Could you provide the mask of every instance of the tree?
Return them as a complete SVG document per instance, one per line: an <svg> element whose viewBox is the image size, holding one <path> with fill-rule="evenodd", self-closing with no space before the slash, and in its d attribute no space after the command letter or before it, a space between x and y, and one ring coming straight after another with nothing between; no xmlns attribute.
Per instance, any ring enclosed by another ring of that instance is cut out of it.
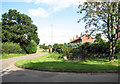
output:
<svg viewBox="0 0 120 84"><path fill-rule="evenodd" d="M86 12L85 17L84 15L81 19L80 18L78 22L81 22L79 21L83 20L87 23L86 24L85 28L89 28L87 29L91 30L91 34L94 34L94 32L101 31L102 31L102 35L103 34L108 38L110 45L110 54L109 61L113 61L112 62L114 61L114 55L117 39L118 41L118 29L120 29L120 2L111 2L108 0L108 2L102 2L102 0L100 0L98 3L97 0L94 0L97 2L89 2L89 1L84 3L83 5L79 5L79 7L77 8L81 9L77 12L80 13Z"/></svg>
<svg viewBox="0 0 120 84"><path fill-rule="evenodd" d="M37 32L37 28L33 23L30 17L25 14L21 14L15 10L10 9L8 12L9 13L4 13L2 16L2 20L1 18L2 22L2 42L9 42L20 43L21 46L25 49L25 48L31 40L34 40L37 44L39 43L39 39L36 30Z"/></svg>
<svg viewBox="0 0 120 84"><path fill-rule="evenodd" d="M102 43L104 42L102 38L101 39L101 34L96 34L95 41L93 42Z"/></svg>

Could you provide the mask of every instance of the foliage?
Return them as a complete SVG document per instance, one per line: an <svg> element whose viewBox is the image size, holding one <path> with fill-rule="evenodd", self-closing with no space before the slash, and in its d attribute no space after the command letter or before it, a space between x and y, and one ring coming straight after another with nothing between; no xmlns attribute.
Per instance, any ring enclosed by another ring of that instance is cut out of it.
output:
<svg viewBox="0 0 120 84"><path fill-rule="evenodd" d="M13 53L25 53L25 51L20 47L19 43L7 42L3 43L2 44L2 53L8 53L6 54Z"/></svg>
<svg viewBox="0 0 120 84"><path fill-rule="evenodd" d="M92 43L86 42L82 44L82 46L76 48L72 48L71 51L70 51L68 56L70 56L70 59L80 59L85 60L85 58L89 59L104 58L108 58L109 56L110 50L109 52L110 48L109 50L110 46L109 48L110 45L109 42L96 43ZM117 42L116 50L115 54L120 53L119 52L120 50L120 44L119 46L120 42ZM115 56L117 55L115 55L113 56L116 58L119 58Z"/></svg>
<svg viewBox="0 0 120 84"><path fill-rule="evenodd" d="M39 41L39 40L37 32L37 28L33 23L30 17L25 14L20 14L22 13L17 12L17 10L14 10L10 9L6 14L5 12L2 16L2 20L1 18L2 22L2 42L9 42L20 43L21 46L25 49L26 49L27 44L32 40L30 39L34 40L38 45Z"/></svg>
<svg viewBox="0 0 120 84"><path fill-rule="evenodd" d="M82 45L81 41L80 43L64 43L65 46L71 48L76 48L81 46Z"/></svg>
<svg viewBox="0 0 120 84"><path fill-rule="evenodd" d="M83 20L87 23L86 24L85 28L90 28L88 29L92 31L91 34L94 32L101 31L102 31L102 34L106 35L106 36L108 39L110 43L110 54L109 61L113 61L114 59L114 55L117 39L118 41L118 31L120 27L119 28L120 22L120 8L119 10L120 6L120 2L113 2L107 1L109 2L104 2L101 0L98 3L97 0L96 0L93 2L89 1L84 3L83 5L79 5L79 9L81 9L77 12L79 13L83 13L81 12L87 13L77 22L81 22L79 21Z"/></svg>
<svg viewBox="0 0 120 84"><path fill-rule="evenodd" d="M26 48L27 52L27 53L31 54L32 53L36 53L37 49L37 45L35 41L33 40L32 39Z"/></svg>
<svg viewBox="0 0 120 84"><path fill-rule="evenodd" d="M104 42L102 38L101 39L101 34L96 34L95 39L94 43L95 42L100 43Z"/></svg>
<svg viewBox="0 0 120 84"><path fill-rule="evenodd" d="M52 52L56 51L56 49L58 45L56 42L53 46L53 50L55 51Z"/></svg>
<svg viewBox="0 0 120 84"><path fill-rule="evenodd" d="M56 52L63 54L64 51L63 50L65 46L62 44L58 44L56 48Z"/></svg>
<svg viewBox="0 0 120 84"><path fill-rule="evenodd" d="M44 42L43 45L39 45L39 48L46 49L44 50L49 49L49 46L46 46Z"/></svg>
<svg viewBox="0 0 120 84"><path fill-rule="evenodd" d="M115 51L115 53L120 53L120 40L118 40L117 43Z"/></svg>

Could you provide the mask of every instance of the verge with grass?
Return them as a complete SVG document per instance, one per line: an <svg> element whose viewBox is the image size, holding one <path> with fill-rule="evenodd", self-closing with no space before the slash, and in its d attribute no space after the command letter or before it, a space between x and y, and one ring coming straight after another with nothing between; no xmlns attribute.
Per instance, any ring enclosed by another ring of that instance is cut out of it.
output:
<svg viewBox="0 0 120 84"><path fill-rule="evenodd" d="M30 59L20 60L16 62L16 66L18 66L26 68L31 68L36 69L34 68L41 69L45 69L60 70L118 70L118 60L114 60L116 61L113 63L109 62L109 60L105 59L90 60L80 61L75 61L67 60L69 61L64 61L64 59L58 59L57 57L61 56L59 55L61 54L57 54L53 53L54 54L50 54L40 57L41 58Z"/></svg>
<svg viewBox="0 0 120 84"><path fill-rule="evenodd" d="M28 55L26 54L18 54L12 53L14 54L10 53L12 54L2 54L0 55L0 59L6 59L15 57L19 56Z"/></svg>

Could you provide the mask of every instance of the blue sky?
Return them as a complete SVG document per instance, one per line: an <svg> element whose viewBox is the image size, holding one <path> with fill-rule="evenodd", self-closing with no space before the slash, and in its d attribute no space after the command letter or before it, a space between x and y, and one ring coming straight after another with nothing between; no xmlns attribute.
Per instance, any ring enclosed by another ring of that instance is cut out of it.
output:
<svg viewBox="0 0 120 84"><path fill-rule="evenodd" d="M19 12L23 14L23 13L28 15L29 16L30 16L33 21L33 22L38 28L38 35L40 39L40 44L42 44L44 43L48 45L51 44L51 23L53 26L53 43L67 43L71 40L69 39L75 37L76 35L80 36L81 32L84 32L85 30L84 25L85 27L85 23L83 22L77 23L77 21L83 16L77 13L78 9L79 0L19 0L2 0L2 8L1 6L2 11L0 14L1 15L6 12L8 12L9 9L15 9Z"/></svg>

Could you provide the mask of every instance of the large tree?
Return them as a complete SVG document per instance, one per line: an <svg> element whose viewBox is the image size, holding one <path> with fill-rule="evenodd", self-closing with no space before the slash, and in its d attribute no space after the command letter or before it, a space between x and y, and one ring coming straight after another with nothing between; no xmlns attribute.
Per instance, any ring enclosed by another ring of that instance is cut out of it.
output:
<svg viewBox="0 0 120 84"><path fill-rule="evenodd" d="M25 46L31 41L29 40L34 40L38 45L39 41L39 40L37 32L37 28L33 23L30 17L25 14L20 14L22 13L17 12L17 10L13 10L11 9L7 12L9 13L4 13L2 16L2 20L1 18L2 22L2 42L11 42L20 43L23 48L27 47Z"/></svg>
<svg viewBox="0 0 120 84"><path fill-rule="evenodd" d="M83 4L84 5L79 5L79 7L77 8L81 9L77 12L80 13L84 13L84 15L81 19L80 18L78 22L81 22L79 21L83 20L87 23L86 24L85 28L88 28L91 32L91 34L95 34L93 33L97 31L102 31L102 35L103 34L108 38L110 45L110 54L109 61L112 61L113 63L114 59L114 55L117 39L118 41L118 31L120 28L120 2L118 2L118 0L115 1L117 2L113 1L115 2L109 2L111 1L107 0L107 2L104 2L101 0L98 1L100 2L97 2L98 0L93 0L96 1L96 2L90 2L88 1Z"/></svg>

